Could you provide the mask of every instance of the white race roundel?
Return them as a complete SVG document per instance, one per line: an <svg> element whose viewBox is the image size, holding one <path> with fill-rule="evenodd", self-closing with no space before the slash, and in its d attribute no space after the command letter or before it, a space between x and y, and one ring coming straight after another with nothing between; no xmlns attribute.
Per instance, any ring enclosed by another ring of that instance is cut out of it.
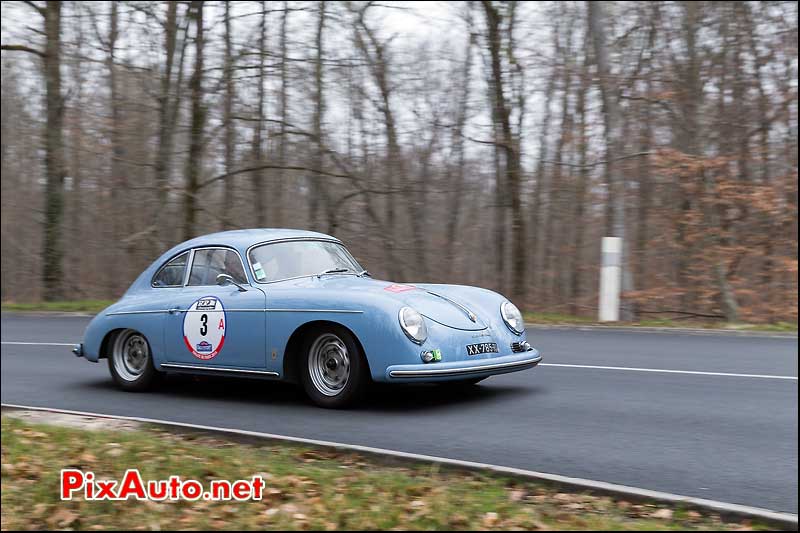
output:
<svg viewBox="0 0 800 533"><path fill-rule="evenodd" d="M201 360L209 360L215 357L221 350L224 344L227 321L222 302L214 296L208 296L195 301L185 313L183 324L183 339L186 346L193 355Z"/></svg>

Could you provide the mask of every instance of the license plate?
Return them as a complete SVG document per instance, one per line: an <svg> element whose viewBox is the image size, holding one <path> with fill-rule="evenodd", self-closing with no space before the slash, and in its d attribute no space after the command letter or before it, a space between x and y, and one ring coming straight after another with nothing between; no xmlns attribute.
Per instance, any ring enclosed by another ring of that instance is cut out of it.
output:
<svg viewBox="0 0 800 533"><path fill-rule="evenodd" d="M481 343L477 344L471 344L466 346L468 356L490 353L498 353L497 343Z"/></svg>

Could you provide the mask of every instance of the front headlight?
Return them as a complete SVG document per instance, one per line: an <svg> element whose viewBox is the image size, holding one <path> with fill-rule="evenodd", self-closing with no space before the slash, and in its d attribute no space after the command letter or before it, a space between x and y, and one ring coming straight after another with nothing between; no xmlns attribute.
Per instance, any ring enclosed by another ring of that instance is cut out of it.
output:
<svg viewBox="0 0 800 533"><path fill-rule="evenodd" d="M426 340L428 335L426 325L423 317L416 311L409 307L403 307L399 313L399 320L401 327L406 335L414 342L421 345Z"/></svg>
<svg viewBox="0 0 800 533"><path fill-rule="evenodd" d="M501 314L504 321L511 331L517 335L521 335L525 329L523 318L521 313L517 307L509 301L506 301L501 304Z"/></svg>

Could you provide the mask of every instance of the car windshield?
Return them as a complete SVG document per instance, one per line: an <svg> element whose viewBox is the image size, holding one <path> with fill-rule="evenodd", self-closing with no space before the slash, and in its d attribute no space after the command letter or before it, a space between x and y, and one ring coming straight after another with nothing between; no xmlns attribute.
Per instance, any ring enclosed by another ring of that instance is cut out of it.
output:
<svg viewBox="0 0 800 533"><path fill-rule="evenodd" d="M260 282L269 282L292 278L325 274L360 274L363 270L342 244L328 241L310 241L290 241L265 244L254 248L249 252L248 256L256 280Z"/></svg>

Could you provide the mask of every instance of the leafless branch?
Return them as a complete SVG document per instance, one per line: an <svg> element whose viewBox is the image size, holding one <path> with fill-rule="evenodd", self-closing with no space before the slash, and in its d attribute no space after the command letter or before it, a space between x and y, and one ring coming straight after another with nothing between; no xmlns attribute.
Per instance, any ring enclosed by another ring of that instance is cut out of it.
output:
<svg viewBox="0 0 800 533"><path fill-rule="evenodd" d="M25 45L10 45L4 44L0 45L0 49L8 51L16 51L34 54L42 58L46 58L46 54L42 51L29 47Z"/></svg>

